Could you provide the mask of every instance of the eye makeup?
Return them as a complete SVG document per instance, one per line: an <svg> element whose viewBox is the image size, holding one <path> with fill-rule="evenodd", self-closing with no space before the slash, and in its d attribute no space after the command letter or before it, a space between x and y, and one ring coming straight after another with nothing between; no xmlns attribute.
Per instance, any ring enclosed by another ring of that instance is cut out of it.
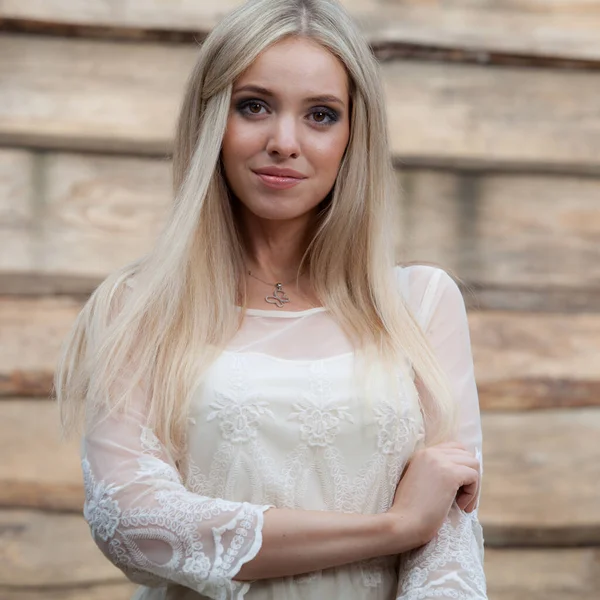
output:
<svg viewBox="0 0 600 600"><path fill-rule="evenodd" d="M328 119L325 121L312 120L314 124L319 127L326 127L332 125L338 121L340 117L339 113L330 107L322 106L315 106L310 110L309 115L323 115ZM264 101L256 98L248 98L237 101L235 107L237 112L242 115L252 118L254 116L260 116L262 113L249 111L250 107L258 107L263 108L268 111L268 107Z"/></svg>

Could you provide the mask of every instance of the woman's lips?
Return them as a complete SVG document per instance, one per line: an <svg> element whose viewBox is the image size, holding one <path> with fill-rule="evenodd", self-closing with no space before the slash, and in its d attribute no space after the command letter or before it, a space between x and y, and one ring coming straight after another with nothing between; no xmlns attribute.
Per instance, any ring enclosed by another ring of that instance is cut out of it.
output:
<svg viewBox="0 0 600 600"><path fill-rule="evenodd" d="M260 180L268 187L275 189L287 189L292 187L300 183L304 178L287 177L270 175L259 173L255 173Z"/></svg>

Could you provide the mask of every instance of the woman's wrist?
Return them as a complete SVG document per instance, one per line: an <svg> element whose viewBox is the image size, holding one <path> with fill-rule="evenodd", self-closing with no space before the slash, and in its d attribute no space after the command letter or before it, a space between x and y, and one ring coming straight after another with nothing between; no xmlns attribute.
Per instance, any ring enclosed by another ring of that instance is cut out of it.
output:
<svg viewBox="0 0 600 600"><path fill-rule="evenodd" d="M382 528L384 532L384 554L400 554L418 547L424 544L423 537L416 518L412 514L407 511L391 511L380 515L382 519Z"/></svg>

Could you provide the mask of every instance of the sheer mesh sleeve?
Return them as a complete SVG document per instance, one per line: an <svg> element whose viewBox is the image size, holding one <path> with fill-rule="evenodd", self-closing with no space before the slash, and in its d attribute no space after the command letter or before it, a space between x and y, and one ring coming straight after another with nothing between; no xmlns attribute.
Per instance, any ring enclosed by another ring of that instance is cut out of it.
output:
<svg viewBox="0 0 600 600"><path fill-rule="evenodd" d="M441 269L418 265L404 268L403 282L408 290L408 300L428 338L440 363L448 375L459 407L459 426L458 439L481 460L482 439L478 397L475 379L466 309L460 289L451 277ZM476 510L467 514L454 503L446 520L436 535L429 543L401 556L397 600L417 600L433 598L452 598L460 600L487 600L486 584L483 566L483 536ZM416 381L421 395L427 394L427 390Z"/></svg>
<svg viewBox="0 0 600 600"><path fill-rule="evenodd" d="M143 392L138 388L128 411L97 419L88 426L82 442L82 463L86 493L84 515L96 543L105 555L133 581L154 588L178 583L210 598L222 600L243 598L250 585L233 579L243 565L257 554L262 542L263 512L270 507L206 497L191 492L185 488L175 464L153 431L147 427L143 410Z"/></svg>

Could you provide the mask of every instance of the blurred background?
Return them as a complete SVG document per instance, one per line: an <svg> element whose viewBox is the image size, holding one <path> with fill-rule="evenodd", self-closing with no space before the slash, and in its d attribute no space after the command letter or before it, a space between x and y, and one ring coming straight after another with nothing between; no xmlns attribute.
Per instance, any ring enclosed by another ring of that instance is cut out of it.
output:
<svg viewBox="0 0 600 600"><path fill-rule="evenodd" d="M360 23L381 62L386 89L393 154L402 188L399 251L404 259L437 262L462 280L468 308L484 429L484 489L480 514L486 537L486 566L490 600L598 600L600 591L600 0L347 0L343 2ZM56 407L48 398L59 345L89 293L110 271L145 252L158 231L170 201L169 155L173 129L183 88L201 39L238 0L0 0L0 600L127 600L134 588L96 549L81 516L83 497L77 442L59 442Z"/></svg>

